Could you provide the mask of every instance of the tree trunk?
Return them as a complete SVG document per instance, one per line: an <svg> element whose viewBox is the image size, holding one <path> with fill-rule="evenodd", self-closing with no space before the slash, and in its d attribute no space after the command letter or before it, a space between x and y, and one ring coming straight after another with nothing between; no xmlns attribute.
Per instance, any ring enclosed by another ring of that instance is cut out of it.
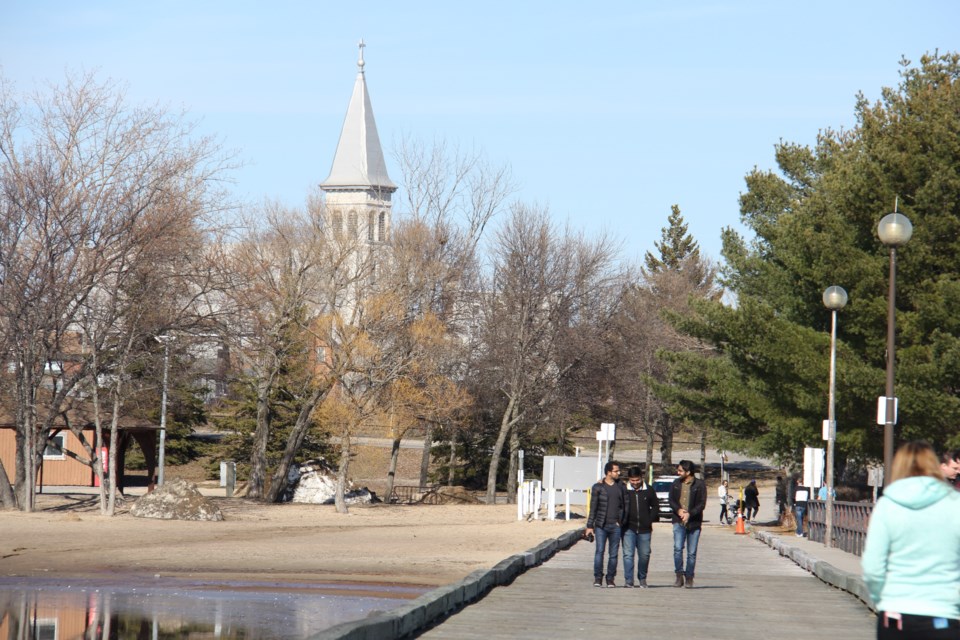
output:
<svg viewBox="0 0 960 640"><path fill-rule="evenodd" d="M448 469L447 486L453 486L455 477L456 454L457 436L456 431L451 428L450 445L450 452L448 462Z"/></svg>
<svg viewBox="0 0 960 640"><path fill-rule="evenodd" d="M110 430L109 461L109 468L108 475L110 480L109 487L109 493L107 511L107 516L113 516L115 512L115 508L117 489L119 482L119 473L117 468L118 430L120 403L120 391L117 387L114 393Z"/></svg>
<svg viewBox="0 0 960 640"><path fill-rule="evenodd" d="M18 398L17 417L18 430L23 433L18 448L18 468L22 468L24 475L15 479L19 496L19 503L22 510L30 513L33 509L35 493L34 484L36 476L35 457L35 402L35 396L31 392L33 380L28 367L22 366L18 372L17 387Z"/></svg>
<svg viewBox="0 0 960 640"><path fill-rule="evenodd" d="M6 470L0 460L0 508L6 510L17 509L17 504L16 497L7 475Z"/></svg>
<svg viewBox="0 0 960 640"><path fill-rule="evenodd" d="M488 473L486 499L487 504L495 504L496 498L496 486L497 476L500 459L506 439L511 427L511 418L514 410L515 402L511 397L502 416L500 428L497 439L492 450L490 463L488 469Z"/></svg>
<svg viewBox="0 0 960 640"><path fill-rule="evenodd" d="M26 429L22 410L20 406L16 407L16 417L15 458L14 484L13 488L18 505L23 511L27 508L23 505L26 495L25 490L26 460L25 456L26 448Z"/></svg>
<svg viewBox="0 0 960 640"><path fill-rule="evenodd" d="M385 492L385 499L388 503L392 495L395 483L396 470L400 451L401 439L396 437L392 440L391 453L391 457L389 467Z"/></svg>
<svg viewBox="0 0 960 640"><path fill-rule="evenodd" d="M705 463L706 461L706 431L702 429L701 433L700 444L700 464L701 478L706 479Z"/></svg>
<svg viewBox="0 0 960 640"><path fill-rule="evenodd" d="M430 464L434 430L434 426L433 422L428 422L424 438L419 480L419 485L422 487L428 485L429 473L429 468Z"/></svg>
<svg viewBox="0 0 960 640"><path fill-rule="evenodd" d="M266 473L266 453L271 419L269 403L269 395L272 385L269 380L260 380L257 385L257 411L256 426L250 460L251 469L249 478L247 496L248 498L259 499L263 498Z"/></svg>
<svg viewBox="0 0 960 640"><path fill-rule="evenodd" d="M672 455L673 439L674 435L672 421L669 415L663 417L661 432L661 467L668 471L673 466L672 459Z"/></svg>
<svg viewBox="0 0 960 640"><path fill-rule="evenodd" d="M655 444L655 434L652 429L648 428L645 433L646 435L646 454L645 463L648 470L653 468L653 452Z"/></svg>
<svg viewBox="0 0 960 640"><path fill-rule="evenodd" d="M268 502L279 502L288 486L288 473L294 459L302 445L311 424L310 417L315 408L325 397L330 387L321 388L317 387L302 405L295 424L288 437L283 455L272 477L271 485L266 497Z"/></svg>
<svg viewBox="0 0 960 640"><path fill-rule="evenodd" d="M337 513L344 514L348 513L348 507L345 501L346 486L349 464L351 443L350 440L350 430L349 425L345 425L341 437L341 449L335 494L335 505Z"/></svg>
<svg viewBox="0 0 960 640"><path fill-rule="evenodd" d="M510 504L516 504L516 499L517 489L519 481L519 454L520 446L519 429L515 424L511 429L510 434L508 471L507 488L507 502Z"/></svg>

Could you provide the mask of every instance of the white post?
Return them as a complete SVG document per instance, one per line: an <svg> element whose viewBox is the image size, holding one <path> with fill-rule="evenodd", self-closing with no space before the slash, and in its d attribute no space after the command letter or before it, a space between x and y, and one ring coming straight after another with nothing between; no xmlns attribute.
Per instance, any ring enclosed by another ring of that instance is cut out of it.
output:
<svg viewBox="0 0 960 640"><path fill-rule="evenodd" d="M518 505L518 519L522 520L525 514L523 502L523 467L524 451L521 449L518 450L518 469L517 480L518 484L517 487L518 497L517 501Z"/></svg>
<svg viewBox="0 0 960 640"><path fill-rule="evenodd" d="M565 497L565 520L570 521L570 499L571 489L564 489Z"/></svg>
<svg viewBox="0 0 960 640"><path fill-rule="evenodd" d="M541 505L542 497L542 481L534 481L532 484L531 489L533 493L532 498L532 508L531 510L535 518L538 517Z"/></svg>
<svg viewBox="0 0 960 640"><path fill-rule="evenodd" d="M602 468L602 452L603 442L598 435L598 445L597 468L597 476L598 480L603 477Z"/></svg>
<svg viewBox="0 0 960 640"><path fill-rule="evenodd" d="M524 508L523 501L524 497L522 484L518 484L517 491L517 500L518 516L518 520L523 520L524 514Z"/></svg>
<svg viewBox="0 0 960 640"><path fill-rule="evenodd" d="M546 482L546 489L548 492L547 501L548 499L548 512L547 516L549 520L556 520L556 498L555 475L555 466L556 460L552 458L548 462Z"/></svg>

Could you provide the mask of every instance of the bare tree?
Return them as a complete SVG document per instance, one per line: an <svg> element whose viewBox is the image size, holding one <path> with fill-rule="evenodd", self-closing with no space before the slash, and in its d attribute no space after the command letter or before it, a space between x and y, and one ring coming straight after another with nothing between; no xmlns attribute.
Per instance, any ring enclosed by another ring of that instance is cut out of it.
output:
<svg viewBox="0 0 960 640"><path fill-rule="evenodd" d="M490 166L478 152L464 151L441 140L428 146L408 138L401 141L396 156L401 169L406 211L400 219L390 240L392 288L405 297L409 317L419 319L432 315L439 321L441 330L450 336L443 356L434 361L437 374L445 376L451 381L451 391L457 387L455 380L463 381L462 363L470 343L469 331L473 323L471 297L476 290L478 246L490 221L503 210L507 200L516 188L507 168ZM426 482L436 420L424 419L426 425L421 470L421 484ZM391 460L391 470L395 468L400 442L395 440ZM440 401L438 406L458 406L462 401L458 399L448 403ZM457 430L448 424L447 432L453 434ZM392 484L392 470L388 475L388 483Z"/></svg>
<svg viewBox="0 0 960 640"><path fill-rule="evenodd" d="M564 359L563 340L592 313L589 304L596 292L604 289L616 279L613 261L615 248L605 237L590 241L570 233L558 231L550 221L545 210L517 205L508 220L496 233L492 272L482 294L483 368L504 399L499 415L499 428L488 471L487 484L487 502L494 503L498 469L503 448L511 436L511 456L522 440L520 427L524 419L530 420L553 400L561 382L581 362L577 355L567 351ZM515 478L516 467L511 470L511 478Z"/></svg>
<svg viewBox="0 0 960 640"><path fill-rule="evenodd" d="M210 139L198 139L181 116L173 116L158 108L129 108L122 93L112 84L98 84L91 75L67 79L65 84L28 100L18 97L9 83L0 78L0 294L0 338L13 373L4 392L16 414L17 434L16 491L21 509L32 510L35 467L56 421L79 384L93 374L90 358L76 352L78 325L97 292L128 283L124 280L144 241L151 242L166 228L160 220L178 216L195 221L220 209L222 200L215 183L227 166L216 145ZM0 486L8 480L0 473ZM0 488L0 499L9 494Z"/></svg>

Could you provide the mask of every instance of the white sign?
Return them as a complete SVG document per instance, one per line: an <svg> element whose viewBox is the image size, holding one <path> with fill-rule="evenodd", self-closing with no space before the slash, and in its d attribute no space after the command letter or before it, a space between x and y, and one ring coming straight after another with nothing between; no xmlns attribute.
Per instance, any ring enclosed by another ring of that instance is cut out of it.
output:
<svg viewBox="0 0 960 640"><path fill-rule="evenodd" d="M597 441L610 441L615 440L615 432L616 428L614 423L601 423L600 427L600 431L597 432Z"/></svg>
<svg viewBox="0 0 960 640"><path fill-rule="evenodd" d="M883 486L883 480L884 470L883 466L873 466L867 468L868 475L867 476L867 482L868 486L876 487Z"/></svg>
<svg viewBox="0 0 960 640"><path fill-rule="evenodd" d="M835 433L836 421L824 420L822 424L822 440L828 441L835 438Z"/></svg>
<svg viewBox="0 0 960 640"><path fill-rule="evenodd" d="M886 411L887 407L887 398L883 396L878 397L877 412L877 425L885 425L887 421ZM896 424L898 415L898 398L894 398L894 405L893 416L890 424Z"/></svg>
<svg viewBox="0 0 960 640"><path fill-rule="evenodd" d="M805 447L804 452L804 466L803 485L809 487L820 487L823 483L824 461L824 449L820 448Z"/></svg>

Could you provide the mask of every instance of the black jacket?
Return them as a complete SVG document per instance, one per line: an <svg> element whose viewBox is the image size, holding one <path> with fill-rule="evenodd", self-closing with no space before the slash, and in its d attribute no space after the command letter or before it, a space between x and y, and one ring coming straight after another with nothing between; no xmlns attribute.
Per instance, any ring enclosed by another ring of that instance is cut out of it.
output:
<svg viewBox="0 0 960 640"><path fill-rule="evenodd" d="M615 491L620 493L620 509L615 515L616 524L621 524L625 521L626 493L623 483L619 482L609 485L602 481L594 484L591 489L591 496L590 509L586 525L587 528L603 527L606 523L608 511L609 493Z"/></svg>
<svg viewBox="0 0 960 640"><path fill-rule="evenodd" d="M697 529L701 528L703 519L703 513L706 507L706 488L704 482L698 478L694 477L692 485L690 489L690 496L689 517L687 525L687 529ZM680 502L682 479L678 478L672 484L669 494L669 500L670 506L673 512L672 522L675 524L683 522L677 513L681 507Z"/></svg>
<svg viewBox="0 0 960 640"><path fill-rule="evenodd" d="M624 522L624 529L629 529L638 533L648 533L652 531L652 524L658 520L659 504L656 492L649 486L645 484L638 490L633 490L631 486L626 486L626 514Z"/></svg>
<svg viewBox="0 0 960 640"><path fill-rule="evenodd" d="M759 492L757 486L750 483L744 490L744 498L745 506L749 508L759 508L760 503L759 498Z"/></svg>

